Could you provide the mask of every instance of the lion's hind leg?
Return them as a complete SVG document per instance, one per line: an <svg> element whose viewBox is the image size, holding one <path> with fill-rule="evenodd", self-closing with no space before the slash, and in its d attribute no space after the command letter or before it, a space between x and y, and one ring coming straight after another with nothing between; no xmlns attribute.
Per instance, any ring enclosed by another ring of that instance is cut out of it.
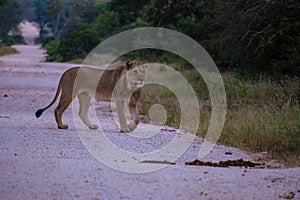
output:
<svg viewBox="0 0 300 200"><path fill-rule="evenodd" d="M91 129L97 129L99 128L98 125L92 124L88 116L88 110L91 103L91 98L88 93L85 92L78 95L80 107L79 111L79 115L84 124L88 126L90 130Z"/></svg>
<svg viewBox="0 0 300 200"><path fill-rule="evenodd" d="M56 121L59 129L67 129L68 127L68 125L62 123L62 116L67 107L71 104L72 100L73 100L71 95L69 96L63 92L62 93L58 106L56 107L54 112Z"/></svg>

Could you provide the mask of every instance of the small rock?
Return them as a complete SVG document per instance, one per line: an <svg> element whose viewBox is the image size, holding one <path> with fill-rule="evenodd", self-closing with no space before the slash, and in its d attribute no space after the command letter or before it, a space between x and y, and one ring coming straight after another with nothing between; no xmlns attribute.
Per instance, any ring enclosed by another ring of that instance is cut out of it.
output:
<svg viewBox="0 0 300 200"><path fill-rule="evenodd" d="M11 118L8 116L0 116L0 118Z"/></svg>
<svg viewBox="0 0 300 200"><path fill-rule="evenodd" d="M3 97L8 97L7 93L6 95L5 93Z"/></svg>
<svg viewBox="0 0 300 200"><path fill-rule="evenodd" d="M207 192L200 192L200 195L205 196L209 195L208 194Z"/></svg>
<svg viewBox="0 0 300 200"><path fill-rule="evenodd" d="M286 193L282 195L279 196L279 198L288 199L293 199L295 195L293 192L289 192L287 193Z"/></svg>

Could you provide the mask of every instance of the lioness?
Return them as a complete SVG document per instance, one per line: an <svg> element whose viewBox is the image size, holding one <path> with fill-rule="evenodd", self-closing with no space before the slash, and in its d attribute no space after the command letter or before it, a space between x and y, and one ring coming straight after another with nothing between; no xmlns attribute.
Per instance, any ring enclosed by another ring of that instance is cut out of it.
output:
<svg viewBox="0 0 300 200"><path fill-rule="evenodd" d="M88 117L88 109L91 103L91 99L93 96L97 100L112 101L112 98L116 103L121 129L121 132L128 132L134 130L139 122L139 119L137 107L137 103L140 97L141 88L144 84L145 78L145 71L147 64L138 65L138 61L128 61L125 65L121 66L114 70L103 70L85 67L74 67L64 72L60 79L56 93L54 98L50 104L44 108L37 110L35 114L38 119L45 110L52 106L57 99L61 91L61 95L59 103L54 112L56 121L59 129L67 129L69 126L62 123L62 114L75 98L78 97L80 106L79 111L79 115L84 124L85 124L91 129L98 129L97 125L91 123ZM134 121L127 125L126 118L124 112L124 106L128 106L128 109ZM101 79L99 79L101 75Z"/></svg>

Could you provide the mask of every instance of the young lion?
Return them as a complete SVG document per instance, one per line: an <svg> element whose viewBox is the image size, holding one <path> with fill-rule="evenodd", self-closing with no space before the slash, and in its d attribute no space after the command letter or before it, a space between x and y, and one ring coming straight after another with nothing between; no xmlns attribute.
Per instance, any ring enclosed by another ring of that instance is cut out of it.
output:
<svg viewBox="0 0 300 200"><path fill-rule="evenodd" d="M79 115L82 121L91 129L98 129L97 125L91 123L88 117L88 109L91 103L91 98L94 97L98 102L99 100L110 101L115 100L121 128L121 132L128 132L134 130L139 122L137 103L140 97L141 88L144 84L145 78L145 71L147 64L138 65L137 61L128 61L124 67L124 65L114 70L103 70L85 67L74 67L64 72L59 82L55 96L51 103L43 109L39 109L35 114L38 119L41 116L43 112L54 104L61 91L61 95L59 103L54 112L56 121L59 129L67 129L69 126L62 123L62 114L75 98L78 97L80 106ZM124 112L124 106L128 106L128 109L134 121L127 125L126 118Z"/></svg>

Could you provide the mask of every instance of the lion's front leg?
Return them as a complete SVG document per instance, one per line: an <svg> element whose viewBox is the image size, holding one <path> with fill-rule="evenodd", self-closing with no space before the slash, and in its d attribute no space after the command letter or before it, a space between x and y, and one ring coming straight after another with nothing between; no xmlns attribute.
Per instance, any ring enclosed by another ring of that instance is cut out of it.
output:
<svg viewBox="0 0 300 200"><path fill-rule="evenodd" d="M127 122L125 114L124 105L124 101L118 100L116 103L117 108L117 112L119 119L120 124L121 132L130 132L130 130L127 124Z"/></svg>
<svg viewBox="0 0 300 200"><path fill-rule="evenodd" d="M140 120L138 113L137 105L134 103L130 103L129 106L129 111L132 117L133 121L128 125L130 130L131 131L135 130Z"/></svg>

